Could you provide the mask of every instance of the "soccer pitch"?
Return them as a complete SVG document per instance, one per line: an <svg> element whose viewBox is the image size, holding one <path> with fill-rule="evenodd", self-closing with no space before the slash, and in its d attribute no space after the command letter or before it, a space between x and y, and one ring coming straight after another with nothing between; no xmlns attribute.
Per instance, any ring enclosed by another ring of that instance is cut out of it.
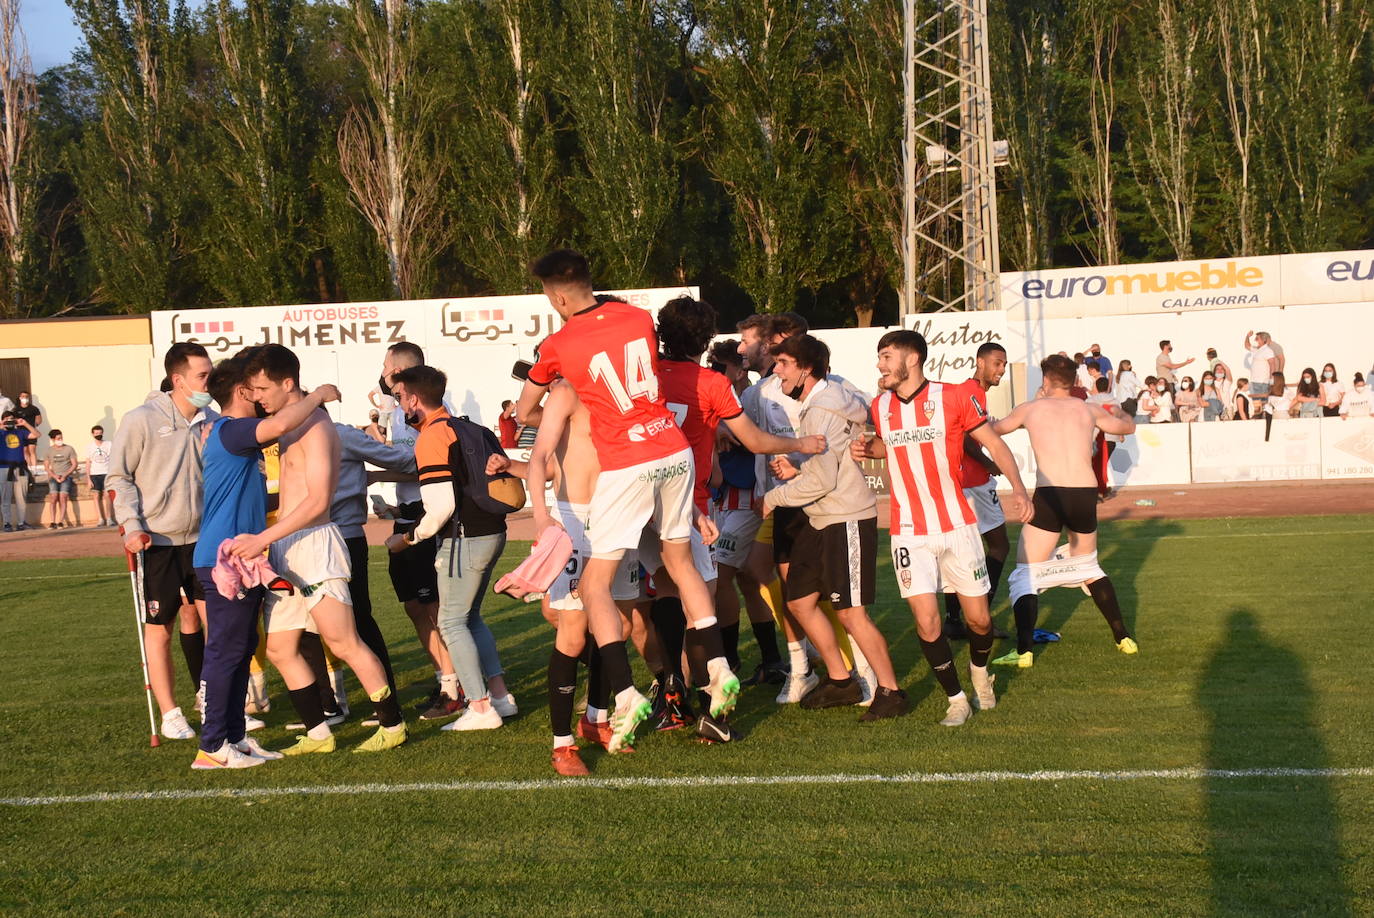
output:
<svg viewBox="0 0 1374 918"><path fill-rule="evenodd" d="M586 755L594 780L558 779L551 771L544 670L553 635L536 608L489 595L485 614L494 631L522 714L499 731L452 735L413 717L433 678L403 612L389 596L382 550L374 548L371 571L379 621L389 639L413 739L394 753L363 756L347 752L371 732L357 724L366 700L352 679L354 718L338 730L341 751L235 772L190 772L194 741L149 748L127 576L120 559L0 564L0 634L7 690L0 704L0 910L8 914L184 915L649 914L1353 915L1374 913L1374 709L1363 652L1374 573L1368 561L1374 516L1104 523L1101 553L1142 653L1123 657L1087 595L1062 589L1041 596L1041 627L1062 632L1063 641L1040 648L1034 669L998 671L999 706L955 730L937 726L945 708L884 559L875 614L914 709L899 720L860 725L857 709L810 712L774 705L775 688L746 689L734 722L747 736L741 744L708 748L680 734L642 735L633 756ZM284 746L290 703L276 678L264 744ZM758 659L747 625L740 642L747 672ZM1009 627L1004 581L994 616ZM967 684L967 646L956 643L961 676ZM508 549L503 571L527 550L519 542ZM179 654L180 698L190 698Z"/></svg>

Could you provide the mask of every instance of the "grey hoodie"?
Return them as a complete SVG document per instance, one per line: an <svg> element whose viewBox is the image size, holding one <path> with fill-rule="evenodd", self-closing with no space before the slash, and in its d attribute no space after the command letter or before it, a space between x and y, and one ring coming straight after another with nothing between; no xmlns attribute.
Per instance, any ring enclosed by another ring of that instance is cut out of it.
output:
<svg viewBox="0 0 1374 918"><path fill-rule="evenodd" d="M141 532L150 534L153 546L189 545L197 541L203 506L202 450L204 429L218 417L217 413L203 408L188 422L177 409L169 393L153 393L144 404L127 413L120 422L112 444L107 487L115 491L114 516L126 535Z"/></svg>
<svg viewBox="0 0 1374 918"><path fill-rule="evenodd" d="M818 530L837 523L876 518L876 499L859 464L850 458L849 443L864 432L868 413L868 404L862 393L850 386L821 379L802 401L797 436L820 434L827 438L827 452L806 457L796 477L765 493L765 503L771 507L803 507L812 527Z"/></svg>

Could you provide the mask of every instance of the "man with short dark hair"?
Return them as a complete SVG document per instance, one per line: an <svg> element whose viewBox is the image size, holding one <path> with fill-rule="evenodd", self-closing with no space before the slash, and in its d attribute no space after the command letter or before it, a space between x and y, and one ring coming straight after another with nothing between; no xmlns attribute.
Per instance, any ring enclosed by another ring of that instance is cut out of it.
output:
<svg viewBox="0 0 1374 918"><path fill-rule="evenodd" d="M518 427L515 417L515 404L513 400L502 400L500 414L498 419L499 441L503 449L513 449L517 447Z"/></svg>
<svg viewBox="0 0 1374 918"><path fill-rule="evenodd" d="M51 529L65 528L69 504L75 492L74 476L79 465L75 448L65 442L63 432L55 428L49 431L50 448L44 462L44 467L47 474L49 492L47 500L51 507Z"/></svg>
<svg viewBox="0 0 1374 918"><path fill-rule="evenodd" d="M1194 362L1195 358L1189 358L1181 362L1173 362L1172 357L1173 347L1170 341L1166 339L1159 342L1160 351L1156 359L1156 378L1166 383L1171 394L1176 388L1176 378L1173 370L1181 369ZM1086 399L1086 394L1082 397Z"/></svg>
<svg viewBox="0 0 1374 918"><path fill-rule="evenodd" d="M36 432L41 426L43 419L42 411L34 404L30 391L19 391L17 399L17 403L14 409L17 418L25 422ZM29 469L37 467L36 450L36 435L25 448L25 459Z"/></svg>
<svg viewBox="0 0 1374 918"><path fill-rule="evenodd" d="M207 407L213 400L206 387L212 365L204 346L191 342L179 342L167 350L163 364L170 390L152 395L120 421L112 447L107 485L114 492L113 509L128 553L144 552L145 633L150 685L162 711L161 734L170 739L191 739L195 736L175 700L170 638L184 595L195 604L199 620L181 617L180 642L194 686L199 687L205 642L199 626L205 614L204 595L192 563L203 509L202 448L205 430L218 415Z"/></svg>
<svg viewBox="0 0 1374 918"><path fill-rule="evenodd" d="M27 507L26 492L31 480L29 469L25 460L26 447L30 439L36 439L38 434L27 422L19 419L14 411L4 411L0 418L0 517L3 521L3 532L29 530L26 520Z"/></svg>
<svg viewBox="0 0 1374 918"><path fill-rule="evenodd" d="M924 377L927 344L923 336L913 330L896 330L879 338L877 367L883 392L874 400L871 413L877 435L873 440L856 439L851 454L853 459L886 458L891 497L890 526L893 567L902 596L910 604L923 654L948 698L943 726L956 727L965 723L975 709L961 687L948 639L943 633L935 594L950 585L958 595L969 630L969 673L979 710L995 708L997 700L987 666L993 643L985 559L976 516L964 496L958 477L967 434L986 450L1011 483L1012 495L1007 508L1014 518L1029 520L1029 503L1010 449L989 427L985 410L971 384L949 385ZM1059 359L1074 372L1075 363L1067 357Z"/></svg>
<svg viewBox="0 0 1374 918"><path fill-rule="evenodd" d="M991 425L999 436L1023 427L1027 430L1037 466L1037 485L1032 506L1033 513L1019 535L1017 564L1008 581L1017 628L1017 649L992 662L1026 668L1034 664L1033 650L1039 592L1057 586L1085 588L1111 628L1117 648L1124 654L1136 654L1137 647L1125 625L1113 585L1097 561L1097 484L1091 461L1095 432L1124 435L1134 432L1135 422L1122 416L1115 405L1095 406L1072 397L1069 391L1074 381L1074 366L1062 357L1049 356L1040 363L1043 381L1040 397L1017 406L1007 417ZM1055 551L1059 535L1066 528L1069 532L1067 550Z"/></svg>
<svg viewBox="0 0 1374 918"><path fill-rule="evenodd" d="M105 481L108 473L111 445L105 440L103 426L98 424L91 429L92 442L87 446L85 460L86 477L91 490L98 519L97 526L114 526L112 507L108 509L108 496L105 492Z"/></svg>

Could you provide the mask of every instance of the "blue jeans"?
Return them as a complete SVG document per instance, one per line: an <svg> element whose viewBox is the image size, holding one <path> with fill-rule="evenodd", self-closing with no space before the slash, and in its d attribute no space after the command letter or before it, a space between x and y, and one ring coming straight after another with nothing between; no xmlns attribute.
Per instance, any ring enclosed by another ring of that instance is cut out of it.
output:
<svg viewBox="0 0 1374 918"><path fill-rule="evenodd" d="M438 575L439 608L437 625L444 639L464 693L469 700L487 697L486 679L503 673L493 635L480 614L481 603L506 542L505 532L486 536L441 539L434 566Z"/></svg>

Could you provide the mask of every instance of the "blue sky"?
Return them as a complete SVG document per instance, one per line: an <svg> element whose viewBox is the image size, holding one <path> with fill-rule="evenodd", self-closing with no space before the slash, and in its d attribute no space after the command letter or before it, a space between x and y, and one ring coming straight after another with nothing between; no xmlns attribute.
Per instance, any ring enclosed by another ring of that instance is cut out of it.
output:
<svg viewBox="0 0 1374 918"><path fill-rule="evenodd" d="M63 0L21 0L21 18L35 71L40 73L53 66L70 62L73 50L81 43L80 33L73 21L72 12Z"/></svg>

